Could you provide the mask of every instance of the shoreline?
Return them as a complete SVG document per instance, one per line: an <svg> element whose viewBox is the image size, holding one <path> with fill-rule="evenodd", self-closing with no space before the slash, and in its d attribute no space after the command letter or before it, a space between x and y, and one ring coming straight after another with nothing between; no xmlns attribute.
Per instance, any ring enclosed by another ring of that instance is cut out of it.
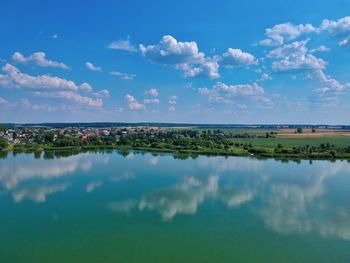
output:
<svg viewBox="0 0 350 263"><path fill-rule="evenodd" d="M326 160L330 161L337 160L345 160L350 161L350 154L335 154L333 155L328 152L323 153L305 154L291 154L270 152L252 153L247 150L240 148L240 151L214 150L205 151L205 150L176 149L166 148L135 147L130 146L104 145L97 146L75 146L55 147L49 146L27 147L21 147L17 148L12 146L6 149L0 150L0 155L7 154L11 152L16 153L54 152L55 151L59 152L72 151L78 153L87 151L100 150L108 150L133 151L133 150L151 153L170 153L176 155L187 155L188 157L197 155L210 156L216 156L251 157L259 159L293 160Z"/></svg>

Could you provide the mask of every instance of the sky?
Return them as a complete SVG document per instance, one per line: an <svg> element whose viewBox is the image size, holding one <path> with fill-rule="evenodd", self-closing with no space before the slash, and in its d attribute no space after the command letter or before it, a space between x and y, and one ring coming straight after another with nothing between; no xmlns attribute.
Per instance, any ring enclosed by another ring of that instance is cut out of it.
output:
<svg viewBox="0 0 350 263"><path fill-rule="evenodd" d="M339 0L279 1L238 0L200 1L135 1L31 1L1 0L0 8L0 122L24 123L43 122L167 122L190 123L265 124L350 124L350 1Z"/></svg>

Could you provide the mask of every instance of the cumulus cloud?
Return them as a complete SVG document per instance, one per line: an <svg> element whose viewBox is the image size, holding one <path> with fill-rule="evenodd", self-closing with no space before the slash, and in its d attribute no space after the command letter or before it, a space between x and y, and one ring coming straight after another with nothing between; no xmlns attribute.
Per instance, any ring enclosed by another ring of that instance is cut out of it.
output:
<svg viewBox="0 0 350 263"><path fill-rule="evenodd" d="M171 65L175 67L176 69L184 71L184 77L204 77L215 78L219 77L218 68L219 70L219 65L216 58L206 57L204 53L199 51L196 41L182 42L178 41L170 35L165 35L158 44L150 45L146 46L142 44L139 47L141 54L146 58L154 62L162 64Z"/></svg>
<svg viewBox="0 0 350 263"><path fill-rule="evenodd" d="M302 73L307 75L305 77L316 80L321 83L322 87L314 89L314 93L321 95L331 92L339 92L348 90L348 84L343 84L326 74L325 72L327 64L323 59L317 57L311 53L320 52L325 52L329 50L327 47L321 45L317 48L309 50L307 46L309 39L301 41L296 41L289 44L286 44L276 48L268 53L267 57L273 59L272 65L272 69L274 72L297 73Z"/></svg>
<svg viewBox="0 0 350 263"><path fill-rule="evenodd" d="M248 84L228 85L221 82L217 82L211 89L205 87L198 89L198 93L207 96L209 101L215 103L234 104L234 98L246 98L251 99L258 102L262 106L267 108L271 108L273 106L273 102L269 98L265 97L264 89L257 84L258 83Z"/></svg>
<svg viewBox="0 0 350 263"><path fill-rule="evenodd" d="M325 69L326 63L322 58L318 58L311 54L306 46L309 40L305 40L303 41L296 41L290 44L287 44L277 48L269 52L268 57L278 59L272 63L272 69L276 72L285 72L300 71L321 70Z"/></svg>
<svg viewBox="0 0 350 263"><path fill-rule="evenodd" d="M85 82L83 83L79 86L80 89L87 92L91 92L93 90L90 84L89 84Z"/></svg>
<svg viewBox="0 0 350 263"><path fill-rule="evenodd" d="M259 81L272 80L272 78L269 74L265 73L262 73L260 79L257 80Z"/></svg>
<svg viewBox="0 0 350 263"><path fill-rule="evenodd" d="M145 46L142 43L139 47L142 55L147 58L155 62L163 64L171 64L169 65L184 64L199 63L204 59L205 55L201 52L199 52L198 48L197 43L193 41L187 42L182 42L178 41L170 35L165 35L158 44Z"/></svg>
<svg viewBox="0 0 350 263"><path fill-rule="evenodd" d="M102 70L102 68L100 67L95 66L90 62L86 62L85 65L88 69L92 71L101 72Z"/></svg>
<svg viewBox="0 0 350 263"><path fill-rule="evenodd" d="M215 58L205 58L202 63L198 66L194 66L194 67L188 64L183 64L178 66L177 68L180 69L184 70L184 76L187 77L206 77L211 79L215 79L220 77L219 70L219 64Z"/></svg>
<svg viewBox="0 0 350 263"><path fill-rule="evenodd" d="M6 74L0 74L0 85L6 87L22 88L35 89L48 89L69 90L78 91L76 90L83 89L81 90L91 89L90 85L86 83L79 85L72 81L57 77L54 77L47 75L32 76L21 72L19 69L12 65L7 63L2 67L2 71Z"/></svg>
<svg viewBox="0 0 350 263"><path fill-rule="evenodd" d="M324 19L318 28L310 24L303 24L295 25L291 23L278 24L271 28L268 28L264 31L267 38L259 42L261 45L270 46L277 46L285 44L287 41L291 41L304 34L312 33L316 33L327 32L341 40L337 43L341 46L348 46L349 41L350 37L350 16L346 16L337 20ZM319 50L314 51L323 52L328 51L328 49L321 46Z"/></svg>
<svg viewBox="0 0 350 263"><path fill-rule="evenodd" d="M213 89L217 90L216 91L224 93L231 97L240 96L259 96L264 94L264 89L255 83L251 85L252 84L250 84L228 85L221 82L217 82L214 86Z"/></svg>
<svg viewBox="0 0 350 263"><path fill-rule="evenodd" d="M133 74L124 73L116 71L112 71L111 73L110 71L110 74L116 76L121 79L124 80L133 80L136 76L137 75Z"/></svg>
<svg viewBox="0 0 350 263"><path fill-rule="evenodd" d="M273 62L272 65L272 69L276 72L288 72L302 70L310 70L325 69L326 63L323 59L319 58L316 57L310 54L308 54L304 56L298 56L291 59L290 58L286 58L282 60Z"/></svg>
<svg viewBox="0 0 350 263"><path fill-rule="evenodd" d="M310 24L303 24L295 25L291 23L286 23L282 24L278 24L271 28L267 28L265 31L265 36L266 34L267 38L259 42L261 45L270 46L274 46L283 45L286 41L290 41L295 39L301 35L305 33L307 33L318 32L319 30L312 25Z"/></svg>
<svg viewBox="0 0 350 263"><path fill-rule="evenodd" d="M273 58L287 58L292 57L305 56L308 51L308 49L306 46L309 41L309 39L306 40L293 42L274 49L268 53L268 57Z"/></svg>
<svg viewBox="0 0 350 263"><path fill-rule="evenodd" d="M99 98L108 98L110 95L109 91L105 89L101 90L97 92L93 93L93 95Z"/></svg>
<svg viewBox="0 0 350 263"><path fill-rule="evenodd" d="M43 52L36 52L26 57L22 54L19 52L15 52L12 56L12 60L15 62L23 64L33 64L42 67L50 67L68 69L69 67L65 64L61 62L53 61L46 59L46 54Z"/></svg>
<svg viewBox="0 0 350 263"><path fill-rule="evenodd" d="M134 96L127 94L125 97L127 101L128 105L128 108L131 110L143 110L145 109L145 105L141 103L138 102Z"/></svg>
<svg viewBox="0 0 350 263"><path fill-rule="evenodd" d="M222 55L221 62L222 64L228 66L246 66L254 64L258 63L257 62L256 58L251 54L246 52L244 52L240 49L236 49L230 48Z"/></svg>
<svg viewBox="0 0 350 263"><path fill-rule="evenodd" d="M32 93L34 96L48 98L55 98L67 100L71 101L80 105L95 108L100 108L103 106L103 102L100 98L96 99L90 97L84 96L72 91L59 91L55 92L34 92Z"/></svg>
<svg viewBox="0 0 350 263"><path fill-rule="evenodd" d="M153 97L158 97L159 93L157 89L155 88L151 88L150 90L146 91L146 95L147 94Z"/></svg>
<svg viewBox="0 0 350 263"><path fill-rule="evenodd" d="M136 52L137 50L135 46L131 43L129 39L125 39L127 40L120 40L112 42L108 47L108 48L117 50L121 50L131 52Z"/></svg>
<svg viewBox="0 0 350 263"><path fill-rule="evenodd" d="M350 16L346 16L335 21L326 19L322 21L320 28L322 30L328 31L331 34L341 39L339 43L340 46L347 46L350 36Z"/></svg>

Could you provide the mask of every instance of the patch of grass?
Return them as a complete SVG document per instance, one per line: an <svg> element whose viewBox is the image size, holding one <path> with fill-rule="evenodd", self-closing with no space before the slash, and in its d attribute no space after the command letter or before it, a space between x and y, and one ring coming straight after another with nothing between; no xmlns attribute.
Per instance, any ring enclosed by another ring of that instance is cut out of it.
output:
<svg viewBox="0 0 350 263"><path fill-rule="evenodd" d="M326 144L329 143L330 145L334 145L335 148L342 148L350 146L350 138L338 137L333 137L331 138L236 138L232 139L235 143L246 144L250 144L255 147L262 147L275 148L280 144L286 147L300 147L308 145L311 147L316 146L314 147L318 147L322 144Z"/></svg>

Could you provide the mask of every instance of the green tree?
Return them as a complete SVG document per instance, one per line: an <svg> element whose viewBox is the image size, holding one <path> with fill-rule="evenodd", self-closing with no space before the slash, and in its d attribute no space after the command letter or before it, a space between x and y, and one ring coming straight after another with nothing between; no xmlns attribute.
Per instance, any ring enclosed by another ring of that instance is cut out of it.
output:
<svg viewBox="0 0 350 263"><path fill-rule="evenodd" d="M7 140L4 138L0 138L0 149L1 149L5 148L9 145Z"/></svg>

